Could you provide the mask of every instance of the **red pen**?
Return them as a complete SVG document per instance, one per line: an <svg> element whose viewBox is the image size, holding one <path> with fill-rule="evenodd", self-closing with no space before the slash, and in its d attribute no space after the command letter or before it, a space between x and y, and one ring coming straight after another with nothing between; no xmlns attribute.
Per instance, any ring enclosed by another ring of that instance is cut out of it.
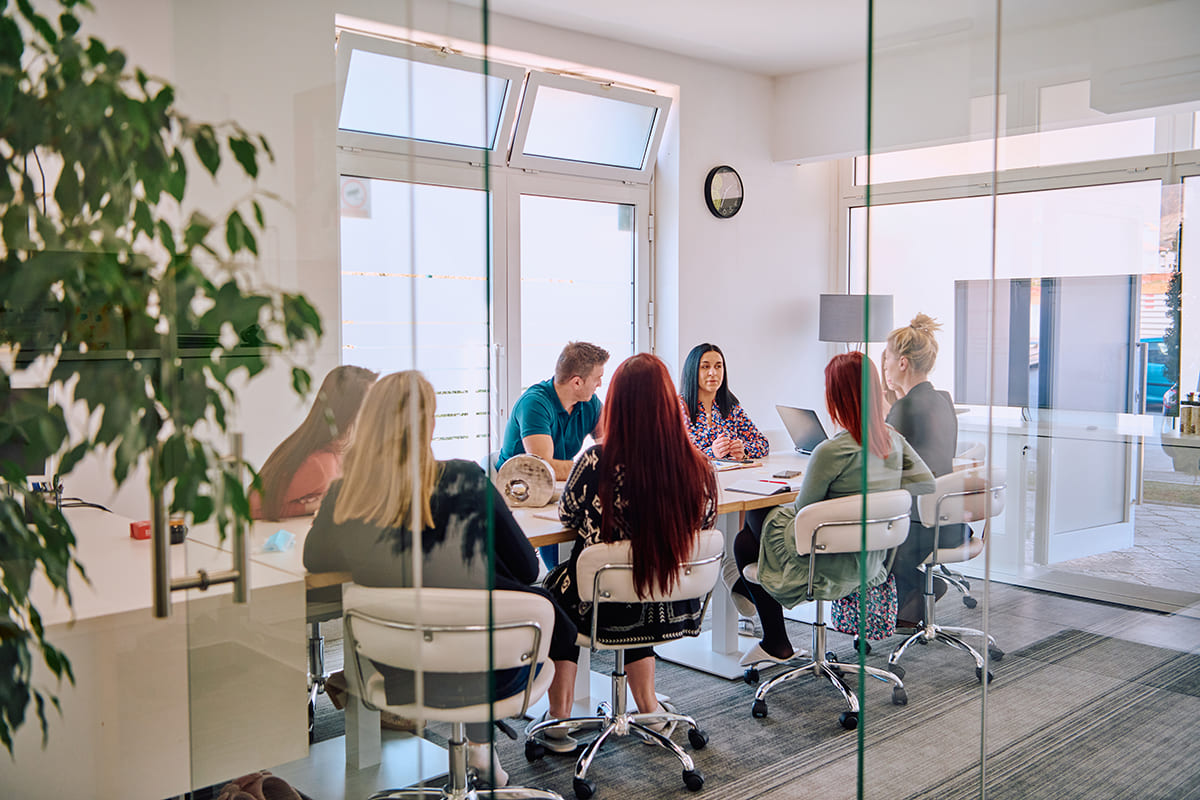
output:
<svg viewBox="0 0 1200 800"><path fill-rule="evenodd" d="M772 480L766 479L760 479L761 482L783 485L788 485L787 481Z"/></svg>

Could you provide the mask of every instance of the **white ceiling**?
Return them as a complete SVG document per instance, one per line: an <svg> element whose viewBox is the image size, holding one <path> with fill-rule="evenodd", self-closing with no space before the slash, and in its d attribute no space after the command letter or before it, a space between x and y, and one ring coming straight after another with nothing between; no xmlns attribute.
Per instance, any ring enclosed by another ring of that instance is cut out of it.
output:
<svg viewBox="0 0 1200 800"><path fill-rule="evenodd" d="M864 59L867 49L867 0L488 0L489 12L707 60L753 73L775 76ZM1001 30L1007 33L1086 19L1141 6L1152 6L1170 0L1002 0L881 0L875 3L875 46L877 50L929 46L942 39L976 34L991 35L998 9L1003 15ZM481 0L451 0L478 8Z"/></svg>
<svg viewBox="0 0 1200 800"><path fill-rule="evenodd" d="M851 62L863 58L866 51L866 0L488 0L490 12L649 47L766 75L790 74L825 65Z"/></svg>

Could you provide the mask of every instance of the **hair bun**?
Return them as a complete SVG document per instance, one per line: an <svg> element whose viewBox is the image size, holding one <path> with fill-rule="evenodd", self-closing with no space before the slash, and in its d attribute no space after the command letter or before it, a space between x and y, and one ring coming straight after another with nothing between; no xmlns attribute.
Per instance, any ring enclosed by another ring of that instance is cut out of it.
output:
<svg viewBox="0 0 1200 800"><path fill-rule="evenodd" d="M919 313L911 320L910 327L917 331L932 335L934 333L942 329L942 325L933 318L923 313Z"/></svg>

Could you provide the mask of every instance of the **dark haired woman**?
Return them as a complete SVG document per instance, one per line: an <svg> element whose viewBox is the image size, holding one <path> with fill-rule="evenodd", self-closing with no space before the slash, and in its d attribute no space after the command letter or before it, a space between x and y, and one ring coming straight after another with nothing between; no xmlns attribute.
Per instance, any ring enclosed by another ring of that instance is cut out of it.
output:
<svg viewBox="0 0 1200 800"><path fill-rule="evenodd" d="M685 360L681 374L679 403L692 442L708 456L719 459L740 460L765 457L769 450L767 440L753 424L733 393L729 389L723 353L717 345L703 342L692 349Z"/></svg>
<svg viewBox="0 0 1200 800"><path fill-rule="evenodd" d="M834 356L825 369L825 400L832 420L843 430L814 448L794 504L773 508L758 531L748 524L736 537L734 552L740 570L750 563L758 563L759 584L749 586L763 629L763 639L743 657L742 664L785 661L795 655L784 625L782 606L792 607L806 600L809 558L797 552L793 522L798 511L811 503L855 494L904 488L917 495L934 491L934 476L906 440L883 420L880 380L872 362L859 351ZM823 596L845 596L859 587L860 553L826 555L814 580L814 589ZM868 587L877 585L887 579L886 550L865 553ZM868 371L868 397L862 397L863 370Z"/></svg>
<svg viewBox="0 0 1200 800"><path fill-rule="evenodd" d="M715 475L709 461L691 445L680 417L668 369L658 357L640 353L624 361L613 374L603 409L604 442L585 451L572 469L560 501L560 520L579 534L569 562L550 581L554 595L578 626L588 621L591 607L580 602L575 582L577 557L588 544L631 540L634 582L639 593L670 588L679 563L690 557L698 531L711 528L715 519L718 491ZM657 604L636 604L614 609L614 616L601 621L606 626L651 630L655 639L677 638L700 630L700 603L687 600L665 610ZM627 681L640 713L651 713L659 708L654 690L655 660L651 646L626 650ZM576 667L556 663L556 672L549 691L549 718L570 717ZM543 739L549 748L559 752L571 752L573 741L559 747L552 728Z"/></svg>
<svg viewBox="0 0 1200 800"><path fill-rule="evenodd" d="M420 586L431 587L519 590L547 594L539 587L530 587L538 573L536 554L506 505L479 465L465 460L436 461L431 447L436 401L433 387L419 371L406 371L385 376L368 392L359 422L360 434L346 456L345 479L331 486L307 537L302 559L310 572L349 571L356 584L379 587L415 586L415 550L425 554L420 563ZM437 680L437 673L426 674L426 704L488 703L488 696L505 696L506 688L522 685L525 676L514 670L495 672L495 695L490 695L492 675ZM493 751L489 753L487 724L467 724L469 765L494 786L504 786L508 778ZM575 627L558 607L551 637L550 658L556 660L578 657ZM414 676L405 670L383 671L390 704L411 702ZM414 535L413 518L421 520L420 530Z"/></svg>
<svg viewBox="0 0 1200 800"><path fill-rule="evenodd" d="M301 425L272 452L259 471L262 494L252 490L250 497L252 518L273 520L314 514L332 482L341 475L342 459L351 439L355 419L368 389L375 381L377 373L361 367L347 365L333 368L323 380L312 407Z"/></svg>

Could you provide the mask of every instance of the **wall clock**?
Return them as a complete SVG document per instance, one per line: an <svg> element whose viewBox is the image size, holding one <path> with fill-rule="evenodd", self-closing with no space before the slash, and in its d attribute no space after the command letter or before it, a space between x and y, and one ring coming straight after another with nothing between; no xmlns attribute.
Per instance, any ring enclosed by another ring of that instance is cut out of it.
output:
<svg viewBox="0 0 1200 800"><path fill-rule="evenodd" d="M743 202L743 185L740 177L734 169L726 164L710 169L705 181L704 194L706 204L711 213L718 218L730 218L738 212Z"/></svg>

